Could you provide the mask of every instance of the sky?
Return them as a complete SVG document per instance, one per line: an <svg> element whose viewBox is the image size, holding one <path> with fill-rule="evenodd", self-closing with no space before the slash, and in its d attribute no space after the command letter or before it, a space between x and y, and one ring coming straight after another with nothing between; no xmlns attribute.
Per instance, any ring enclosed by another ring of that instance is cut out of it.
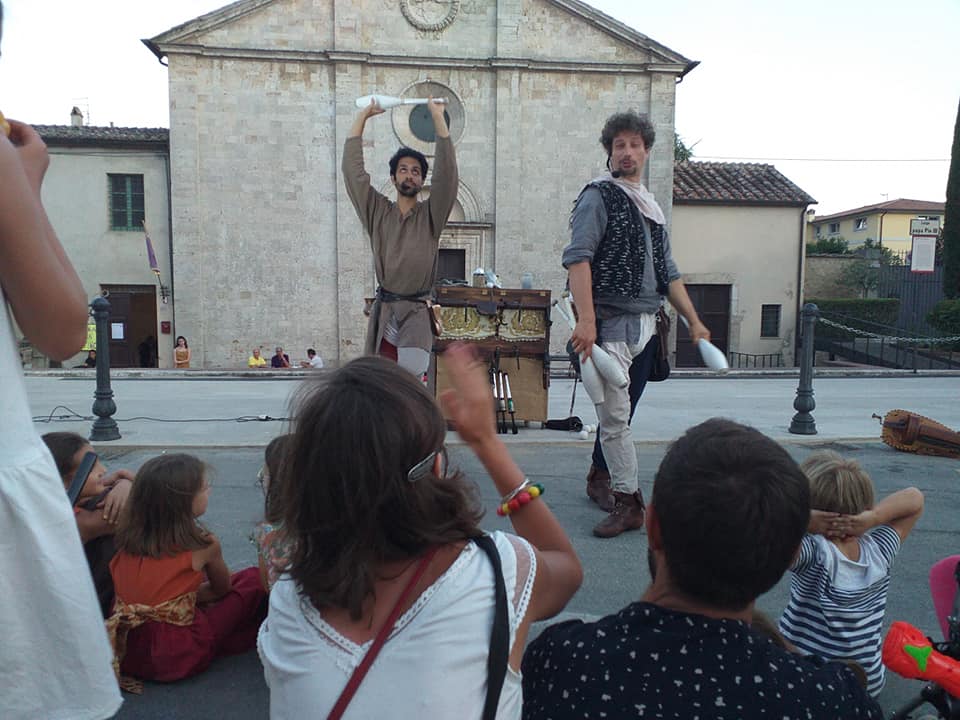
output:
<svg viewBox="0 0 960 720"><path fill-rule="evenodd" d="M687 145L693 145L694 159L770 163L818 201L817 213L825 214L900 198L943 201L960 90L960 54L956 32L960 25L960 0L727 0L721 3L714 0L589 0L591 5L699 64L677 87L676 128ZM68 124L71 107L79 106L92 125L168 127L167 70L140 41L227 4L217 0L4 0L4 32L0 62L0 108L6 115L34 124Z"/></svg>

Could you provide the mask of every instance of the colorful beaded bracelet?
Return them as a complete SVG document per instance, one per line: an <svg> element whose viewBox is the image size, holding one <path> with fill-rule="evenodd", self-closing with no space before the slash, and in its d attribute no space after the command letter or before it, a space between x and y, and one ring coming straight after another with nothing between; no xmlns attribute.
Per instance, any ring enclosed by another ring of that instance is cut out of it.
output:
<svg viewBox="0 0 960 720"><path fill-rule="evenodd" d="M533 484L529 484L506 502L501 503L497 508L496 512L499 516L504 517L513 513L543 494L545 490L543 485L538 482Z"/></svg>

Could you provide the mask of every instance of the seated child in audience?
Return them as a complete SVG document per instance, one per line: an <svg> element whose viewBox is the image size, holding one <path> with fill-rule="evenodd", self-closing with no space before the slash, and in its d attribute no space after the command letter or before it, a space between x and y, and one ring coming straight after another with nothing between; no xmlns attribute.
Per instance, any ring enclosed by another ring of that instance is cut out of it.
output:
<svg viewBox="0 0 960 720"><path fill-rule="evenodd" d="M269 591L288 565L292 550L292 543L283 532L282 523L283 515L280 506L280 487L275 479L279 477L279 470L285 454L289 448L291 435L287 434L274 438L265 449L265 462L258 475L265 499L264 521L256 526L252 538L258 549L258 558L261 580L264 588Z"/></svg>
<svg viewBox="0 0 960 720"><path fill-rule="evenodd" d="M207 509L209 490L204 463L188 454L165 454L147 461L139 470L116 535L117 554L110 565L117 601L107 626L115 652L115 668L125 676L162 681L174 681L200 673L219 655L240 653L254 648L257 631L266 611L266 594L261 586L258 569L253 566L230 576L218 539L196 521ZM137 692L141 685L127 677L121 677L122 688Z"/></svg>
<svg viewBox="0 0 960 720"><path fill-rule="evenodd" d="M912 487L891 494L875 505L873 482L856 461L846 459L833 451L821 451L810 456L801 466L811 483L811 512L808 532L792 565L791 598L779 622L784 637L804 653L818 655L830 660L853 660L864 668L868 681L867 691L875 697L884 685L884 670L881 660L881 634L892 563L902 543L922 514L924 499L921 491Z"/></svg>
<svg viewBox="0 0 960 720"><path fill-rule="evenodd" d="M74 512L79 533L104 617L110 617L114 599L114 590L109 565L115 553L113 534L129 494L134 475L129 471L122 469L109 473L98 458L74 506ZM52 432L43 435L43 439L51 453L65 487L69 488L82 461L88 452L93 452L93 448L85 438L73 432Z"/></svg>

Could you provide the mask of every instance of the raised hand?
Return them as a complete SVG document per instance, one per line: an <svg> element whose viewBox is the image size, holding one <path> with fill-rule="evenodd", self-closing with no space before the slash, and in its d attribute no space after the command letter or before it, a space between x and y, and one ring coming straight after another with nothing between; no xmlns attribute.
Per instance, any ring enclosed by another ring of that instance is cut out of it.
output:
<svg viewBox="0 0 960 720"><path fill-rule="evenodd" d="M380 105L374 96L366 107L361 112L361 114L365 119L376 115L383 114L385 111Z"/></svg>
<svg viewBox="0 0 960 720"><path fill-rule="evenodd" d="M444 391L440 397L441 404L447 415L454 424L459 435L471 446L476 446L495 436L495 425L492 390L484 364L467 345L458 343L451 346L445 351L443 357L452 388Z"/></svg>
<svg viewBox="0 0 960 720"><path fill-rule="evenodd" d="M39 197L42 182L49 164L49 157L45 143L31 126L15 120L8 120L10 127L9 141L15 146L22 166L32 189Z"/></svg>

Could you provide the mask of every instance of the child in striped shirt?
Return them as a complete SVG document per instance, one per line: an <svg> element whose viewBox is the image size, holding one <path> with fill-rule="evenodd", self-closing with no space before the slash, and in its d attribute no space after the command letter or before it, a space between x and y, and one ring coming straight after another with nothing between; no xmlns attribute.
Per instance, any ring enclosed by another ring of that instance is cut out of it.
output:
<svg viewBox="0 0 960 720"><path fill-rule="evenodd" d="M856 461L847 459L832 451L821 451L810 456L801 466L811 483L811 511L809 527L792 566L791 597L779 623L782 634L804 654L818 655L830 660L853 660L864 668L868 681L867 691L875 698L884 685L884 670L881 660L881 634L892 563L901 545L923 512L923 493L912 487L893 493L875 505L873 482Z"/></svg>

